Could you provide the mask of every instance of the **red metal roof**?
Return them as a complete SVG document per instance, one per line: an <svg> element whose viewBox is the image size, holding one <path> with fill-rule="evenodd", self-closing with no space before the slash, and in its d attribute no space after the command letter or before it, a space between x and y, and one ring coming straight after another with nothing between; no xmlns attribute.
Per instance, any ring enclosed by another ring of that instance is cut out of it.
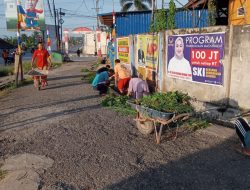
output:
<svg viewBox="0 0 250 190"><path fill-rule="evenodd" d="M89 28L85 27L78 27L74 29L73 28L73 32L88 32L93 31Z"/></svg>

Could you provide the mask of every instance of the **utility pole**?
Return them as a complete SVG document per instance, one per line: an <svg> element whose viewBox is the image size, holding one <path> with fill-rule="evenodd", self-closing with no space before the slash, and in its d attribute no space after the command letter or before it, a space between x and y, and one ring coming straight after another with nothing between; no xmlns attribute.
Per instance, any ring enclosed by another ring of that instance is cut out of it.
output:
<svg viewBox="0 0 250 190"><path fill-rule="evenodd" d="M152 13L151 18L153 25L153 34L155 31L155 20L154 15L155 5L155 1L157 0L152 0L152 11L151 15Z"/></svg>
<svg viewBox="0 0 250 190"><path fill-rule="evenodd" d="M59 11L60 19L59 20L61 32L60 38L61 40L61 49L63 52L63 45L62 40L63 42L62 38L63 30L62 31L62 26L64 22L64 19L63 21L62 16L65 16L65 14L66 13L62 12L62 8L60 8L60 13Z"/></svg>
<svg viewBox="0 0 250 190"><path fill-rule="evenodd" d="M58 46L60 51L61 49L61 38L60 34L59 21L60 23L59 18L59 13L58 9L56 9L57 21L57 27L58 41Z"/></svg>
<svg viewBox="0 0 250 190"><path fill-rule="evenodd" d="M162 9L164 9L164 0L162 0Z"/></svg>
<svg viewBox="0 0 250 190"><path fill-rule="evenodd" d="M96 31L94 36L95 40L95 55L97 55L97 29L99 29L99 21L98 16L100 7L99 6L99 0L96 0L96 4L95 8L92 9L95 9L96 13L97 19Z"/></svg>
<svg viewBox="0 0 250 190"><path fill-rule="evenodd" d="M59 34L58 36L57 22L57 16L56 11L55 4L54 0L52 1L53 5L54 19L55 29L56 39L57 51L59 48L58 42L58 38Z"/></svg>
<svg viewBox="0 0 250 190"><path fill-rule="evenodd" d="M96 0L96 8L97 22L97 28L99 28L99 21L98 16L100 7L99 9L99 0Z"/></svg>
<svg viewBox="0 0 250 190"><path fill-rule="evenodd" d="M97 28L99 28L99 21L98 16L100 8L99 5L99 0L96 0L96 7L91 9L94 9L96 11L97 21Z"/></svg>

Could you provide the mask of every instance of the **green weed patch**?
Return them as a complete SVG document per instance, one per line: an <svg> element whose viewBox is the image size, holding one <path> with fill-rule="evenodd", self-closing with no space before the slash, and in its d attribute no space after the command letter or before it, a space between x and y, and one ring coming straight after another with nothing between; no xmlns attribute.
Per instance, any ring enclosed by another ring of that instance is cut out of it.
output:
<svg viewBox="0 0 250 190"><path fill-rule="evenodd" d="M7 66L5 67L1 67L0 70L0 77L2 77L12 75L14 74L14 67L12 66Z"/></svg>
<svg viewBox="0 0 250 190"><path fill-rule="evenodd" d="M116 96L112 94L110 95L108 95L103 98L101 104L105 107L109 107L115 111L116 111L125 115L134 115L136 114L136 110L132 109L127 103L127 102L129 99L129 97L125 96Z"/></svg>

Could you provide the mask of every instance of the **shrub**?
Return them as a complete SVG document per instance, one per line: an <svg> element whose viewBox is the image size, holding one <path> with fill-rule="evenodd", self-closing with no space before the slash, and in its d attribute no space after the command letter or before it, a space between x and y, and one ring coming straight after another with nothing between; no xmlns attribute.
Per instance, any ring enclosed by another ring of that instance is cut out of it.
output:
<svg viewBox="0 0 250 190"><path fill-rule="evenodd" d="M2 77L12 75L14 74L14 68L12 67L4 67L0 68L0 77Z"/></svg>
<svg viewBox="0 0 250 190"><path fill-rule="evenodd" d="M82 67L81 72L89 72L91 71L87 68L83 68Z"/></svg>

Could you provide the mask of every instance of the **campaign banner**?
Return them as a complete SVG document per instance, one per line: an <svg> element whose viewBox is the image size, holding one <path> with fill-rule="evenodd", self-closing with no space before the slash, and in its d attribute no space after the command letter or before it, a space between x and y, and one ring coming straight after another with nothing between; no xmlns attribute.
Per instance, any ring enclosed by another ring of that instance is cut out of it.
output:
<svg viewBox="0 0 250 190"><path fill-rule="evenodd" d="M144 35L138 35L137 38L137 62L139 67L141 67L145 68L146 66L146 57L147 47L146 36Z"/></svg>
<svg viewBox="0 0 250 190"><path fill-rule="evenodd" d="M18 24L21 29L22 30L44 30L46 29L45 25L44 6L43 0L4 0L5 4L5 11L7 26L7 30L16 30Z"/></svg>
<svg viewBox="0 0 250 190"><path fill-rule="evenodd" d="M153 69L151 70L156 70L158 61L158 57L159 53L158 48L158 44L159 38L158 40L158 35L156 36L150 35L146 35L147 52L146 55L146 68Z"/></svg>
<svg viewBox="0 0 250 190"><path fill-rule="evenodd" d="M130 53L129 42L129 38L127 37L123 37L125 38L117 38L117 58L120 59L121 63L128 64L130 64Z"/></svg>
<svg viewBox="0 0 250 190"><path fill-rule="evenodd" d="M221 61L224 57L225 33L212 33L208 34L201 34L179 35L172 35L168 36L168 48L167 55L168 59L167 72L169 77L195 82L210 84L215 85L223 85L223 66Z"/></svg>
<svg viewBox="0 0 250 190"><path fill-rule="evenodd" d="M138 48L137 54L137 58L138 66L143 67L150 68L148 69L156 70L156 68L158 61L158 52L159 54L158 47L158 36L148 35L138 35L137 38L137 50Z"/></svg>
<svg viewBox="0 0 250 190"><path fill-rule="evenodd" d="M50 41L50 47L51 51L56 51L57 49L56 34L55 30L55 26L53 25L46 25L46 29L48 30L51 43Z"/></svg>

